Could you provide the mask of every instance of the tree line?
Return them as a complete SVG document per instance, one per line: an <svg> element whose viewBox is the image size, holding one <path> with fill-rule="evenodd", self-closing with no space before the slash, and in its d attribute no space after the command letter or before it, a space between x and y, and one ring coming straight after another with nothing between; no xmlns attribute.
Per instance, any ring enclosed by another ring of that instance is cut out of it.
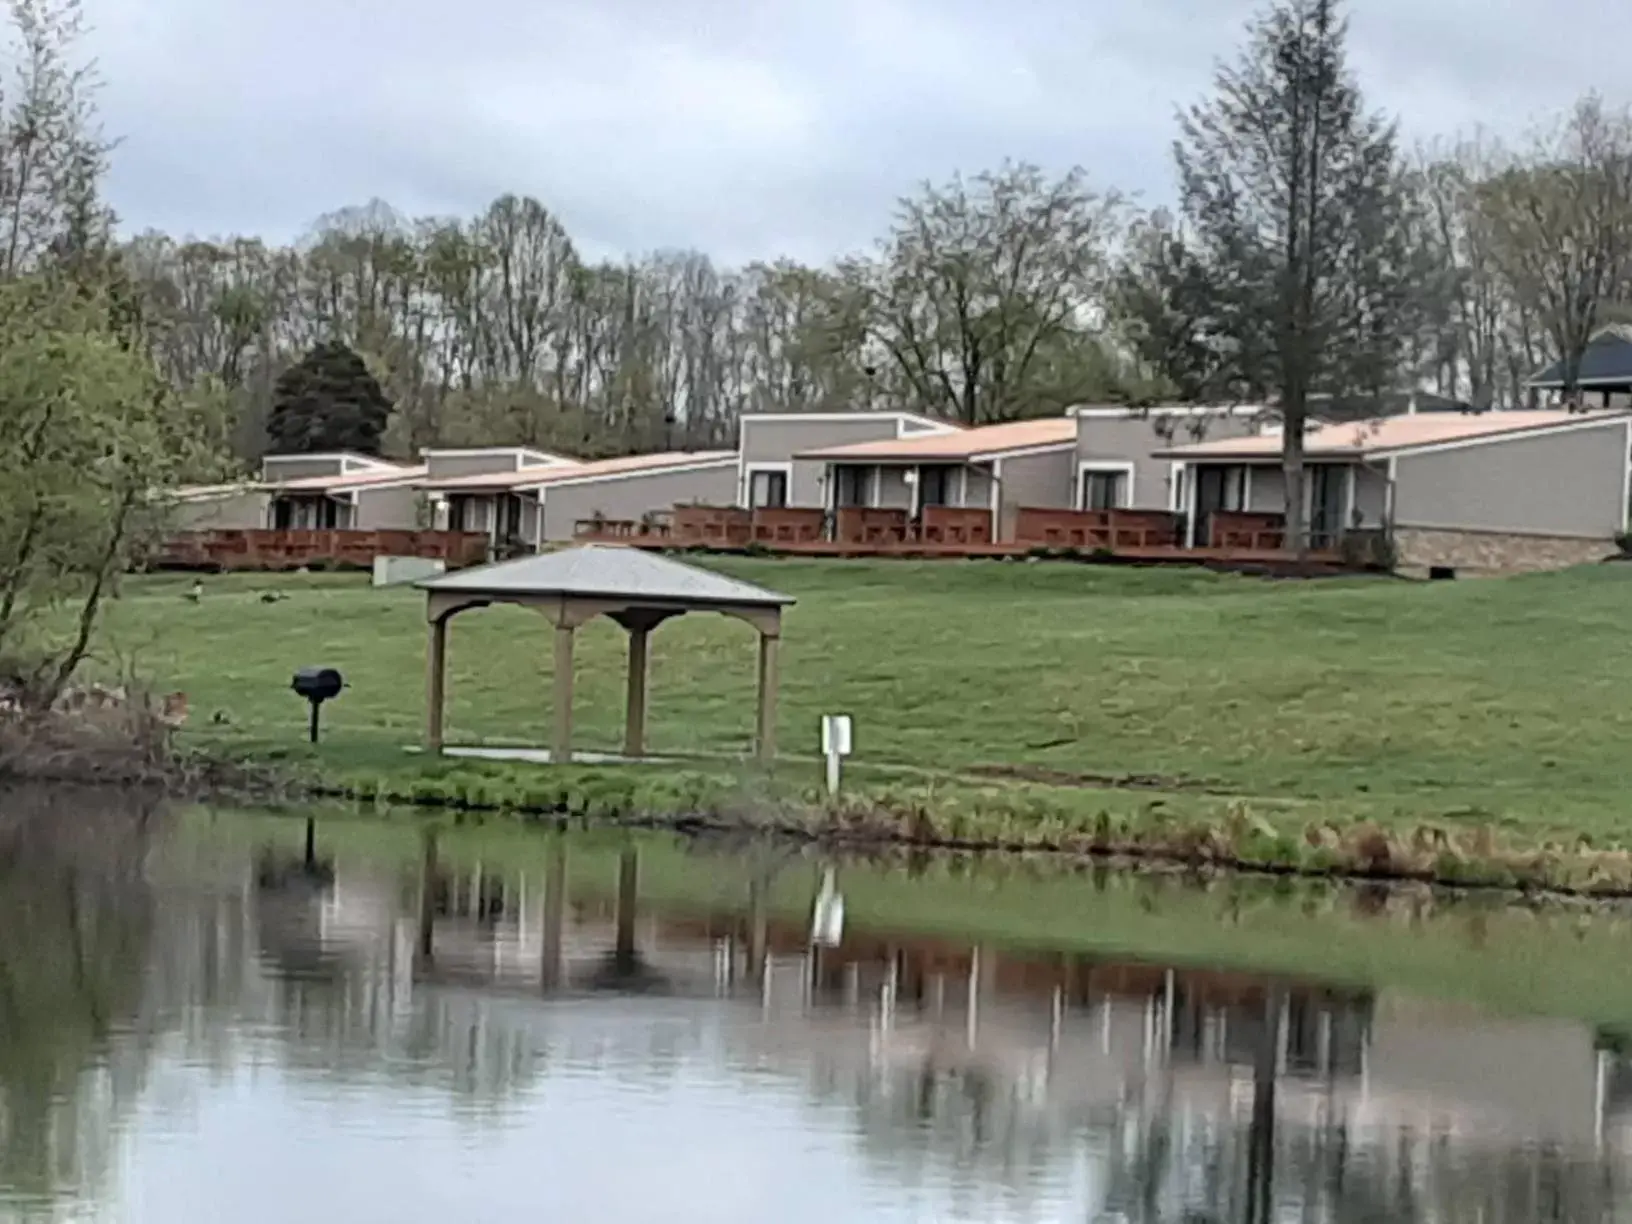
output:
<svg viewBox="0 0 1632 1224"><path fill-rule="evenodd" d="M587 258L542 201L507 194L471 218L407 218L379 202L326 215L300 243L117 235L101 189L110 150L95 109L95 78L78 55L79 0L7 0L18 48L0 92L0 622L0 661L32 644L31 626L72 592L80 631L52 649L40 690L58 690L84 657L101 600L161 525L153 491L245 468L271 445L320 448L337 436L400 456L432 444L522 443L587 455L731 443L744 412L900 408L976 424L1051 413L1078 402L1269 402L1285 420L1290 539L1301 543L1302 425L1319 397L1358 401L1425 384L1480 408L1520 403L1528 374L1559 358L1572 385L1589 337L1632 302L1632 117L1593 96L1510 143L1479 135L1405 151L1392 121L1368 108L1346 56L1339 0L1270 0L1202 99L1181 114L1173 150L1177 206L1147 210L1079 167L1056 173L1018 163L925 186L903 198L874 249L812 268L787 259L725 269L695 250L611 260Z"/></svg>
<svg viewBox="0 0 1632 1224"><path fill-rule="evenodd" d="M1344 58L1345 31L1336 0L1285 0L1252 22L1238 57L1221 65L1211 95L1182 114L1174 154L1179 206L1146 211L1078 168L1057 175L1016 163L923 188L903 198L876 249L814 268L787 259L724 269L700 251L671 251L621 260L588 260L542 201L507 194L470 219L408 219L380 201L324 216L303 242L277 247L249 235L206 241L143 233L124 248L156 360L174 386L215 381L232 397L240 453L262 447L280 373L314 346L338 341L358 352L396 407L382 445L404 455L429 444L526 443L591 454L731 442L741 413L900 407L974 424L1049 413L1075 402L1277 401L1298 412L1310 395L1365 397L1424 385L1480 408L1522 403L1526 378L1555 358L1572 374L1591 334L1632 302L1632 119L1593 96L1511 144L1476 135L1406 152L1391 121L1368 109Z"/></svg>

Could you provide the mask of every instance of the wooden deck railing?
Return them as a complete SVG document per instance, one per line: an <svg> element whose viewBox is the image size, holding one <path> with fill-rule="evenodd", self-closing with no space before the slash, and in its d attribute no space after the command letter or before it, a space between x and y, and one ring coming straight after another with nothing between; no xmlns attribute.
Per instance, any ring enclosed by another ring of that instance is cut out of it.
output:
<svg viewBox="0 0 1632 1224"><path fill-rule="evenodd" d="M601 541L635 543L667 541L672 538L673 531L670 519L664 515L653 515L637 520L614 520L598 517L576 521L574 525L574 539L581 541Z"/></svg>
<svg viewBox="0 0 1632 1224"><path fill-rule="evenodd" d="M1285 539L1285 518L1283 514L1270 512L1216 511L1209 516L1209 534L1205 543L1210 547L1222 549L1275 550L1283 548Z"/></svg>
<svg viewBox="0 0 1632 1224"><path fill-rule="evenodd" d="M811 543L826 539L827 514L823 509L805 507L759 507L752 510L751 537L754 542L764 544Z"/></svg>
<svg viewBox="0 0 1632 1224"><path fill-rule="evenodd" d="M1180 535L1180 516L1167 511L1114 509L1085 511L1023 507L1016 513L1015 542L1019 544L1050 547L1115 550L1122 549L1168 548L1178 546Z"/></svg>
<svg viewBox="0 0 1632 1224"><path fill-rule="evenodd" d="M179 533L169 539L152 563L157 568L187 568L237 570L287 570L326 564L370 568L376 556L406 556L443 560L450 569L486 562L490 542L484 533L401 530L318 530L214 529Z"/></svg>
<svg viewBox="0 0 1632 1224"><path fill-rule="evenodd" d="M749 510L737 507L722 507L695 505L676 505L671 513L671 537L676 545L689 546L742 547L749 543L752 536L752 516Z"/></svg>
<svg viewBox="0 0 1632 1224"><path fill-rule="evenodd" d="M921 542L941 544L991 544L993 537L993 524L991 511L986 509L941 506L924 507L916 528L916 536Z"/></svg>

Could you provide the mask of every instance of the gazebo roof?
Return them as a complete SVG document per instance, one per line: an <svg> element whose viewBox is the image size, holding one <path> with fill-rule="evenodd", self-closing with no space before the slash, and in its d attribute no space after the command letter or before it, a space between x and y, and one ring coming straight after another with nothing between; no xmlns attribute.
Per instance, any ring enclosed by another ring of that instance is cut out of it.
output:
<svg viewBox="0 0 1632 1224"><path fill-rule="evenodd" d="M556 596L622 600L702 609L721 606L778 608L795 603L792 597L671 559L630 547L588 545L450 573L415 584L428 592L480 596Z"/></svg>

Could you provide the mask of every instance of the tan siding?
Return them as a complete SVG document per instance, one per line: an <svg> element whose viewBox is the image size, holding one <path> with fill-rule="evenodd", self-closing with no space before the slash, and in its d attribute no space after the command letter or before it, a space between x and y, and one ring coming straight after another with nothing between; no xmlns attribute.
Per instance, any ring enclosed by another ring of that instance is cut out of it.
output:
<svg viewBox="0 0 1632 1224"><path fill-rule="evenodd" d="M521 497L521 513L519 529L521 539L529 544L542 543L542 507L534 495L524 493Z"/></svg>
<svg viewBox="0 0 1632 1224"><path fill-rule="evenodd" d="M821 508L826 506L828 498L825 482L827 477L827 464L817 461L791 461L788 501L789 506Z"/></svg>
<svg viewBox="0 0 1632 1224"><path fill-rule="evenodd" d="M1396 460L1396 523L1403 526L1471 529L1608 539L1624 527L1627 427L1623 420L1601 425L1401 457Z"/></svg>
<svg viewBox="0 0 1632 1224"><path fill-rule="evenodd" d="M544 540L550 543L571 540L576 523L599 514L610 520L638 520L647 513L669 511L679 502L697 502L727 507L735 502L737 487L737 468L730 459L706 468L630 475L543 488Z"/></svg>
<svg viewBox="0 0 1632 1224"><path fill-rule="evenodd" d="M227 530L249 530L266 528L270 495L252 491L211 500L177 504L172 521L177 531Z"/></svg>
<svg viewBox="0 0 1632 1224"><path fill-rule="evenodd" d="M1075 450L1063 448L1059 451L1001 459L998 472L1000 506L997 539L1012 540L1015 515L1021 507L1048 508L1070 508L1077 461Z"/></svg>
<svg viewBox="0 0 1632 1224"><path fill-rule="evenodd" d="M1386 473L1370 467L1358 466L1355 470L1354 507L1359 514L1361 527L1378 527L1384 525L1388 514L1388 482Z"/></svg>
<svg viewBox="0 0 1632 1224"><path fill-rule="evenodd" d="M911 509L913 505L913 490L906 480L907 468L881 466L875 469L876 495L874 504L880 508Z"/></svg>
<svg viewBox="0 0 1632 1224"><path fill-rule="evenodd" d="M389 488L363 489L357 491L353 525L359 530L393 529L411 529L417 525L417 508L418 490L410 485Z"/></svg>
<svg viewBox="0 0 1632 1224"><path fill-rule="evenodd" d="M276 482L317 477L338 476L343 475L344 459L339 457L330 458L299 456L269 456L262 459L262 474L264 480Z"/></svg>
<svg viewBox="0 0 1632 1224"><path fill-rule="evenodd" d="M1168 509L1169 499L1170 460L1152 458L1152 452L1172 446L1246 435L1256 432L1250 418L1221 415L1196 418L1175 418L1177 429L1170 444L1157 434L1154 418L1162 416L1159 409L1147 416L1107 417L1077 416L1077 462L1133 463L1134 469L1129 506L1142 509ZM1192 422L1201 427L1198 434L1191 433Z"/></svg>
<svg viewBox="0 0 1632 1224"><path fill-rule="evenodd" d="M474 475L513 471L519 466L515 453L450 456L426 455L427 479L441 480Z"/></svg>
<svg viewBox="0 0 1632 1224"><path fill-rule="evenodd" d="M969 508L989 508L991 503L992 480L990 470L986 468L970 466L966 470L967 485L962 505Z"/></svg>
<svg viewBox="0 0 1632 1224"><path fill-rule="evenodd" d="M1286 504L1285 481L1284 472L1276 466L1253 466L1250 470L1245 510L1263 513L1284 513ZM1306 496L1309 481L1306 474Z"/></svg>
<svg viewBox="0 0 1632 1224"><path fill-rule="evenodd" d="M898 418L890 415L860 413L843 420L759 419L749 416L743 418L741 426L741 452L745 463L761 462L784 463L801 451L897 438L899 431Z"/></svg>

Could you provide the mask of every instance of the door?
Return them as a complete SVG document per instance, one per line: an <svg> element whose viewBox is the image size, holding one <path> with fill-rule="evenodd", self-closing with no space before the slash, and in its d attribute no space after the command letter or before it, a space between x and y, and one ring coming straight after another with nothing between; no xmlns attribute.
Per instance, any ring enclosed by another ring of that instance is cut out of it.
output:
<svg viewBox="0 0 1632 1224"><path fill-rule="evenodd" d="M921 515L923 508L935 506L944 506L950 503L950 491L952 468L944 466L933 466L918 468L918 510Z"/></svg>
<svg viewBox="0 0 1632 1224"><path fill-rule="evenodd" d="M872 469L859 465L841 465L834 468L835 490L835 508L859 507L868 505L868 487Z"/></svg>
<svg viewBox="0 0 1632 1224"><path fill-rule="evenodd" d="M1310 547L1320 549L1336 547L1344 527L1343 517L1347 470L1339 465L1323 464L1313 467L1311 474Z"/></svg>
<svg viewBox="0 0 1632 1224"><path fill-rule="evenodd" d="M1208 465L1195 468L1192 476L1195 492L1192 545L1198 547L1210 547L1213 515L1220 512L1235 512L1244 509L1245 468Z"/></svg>

